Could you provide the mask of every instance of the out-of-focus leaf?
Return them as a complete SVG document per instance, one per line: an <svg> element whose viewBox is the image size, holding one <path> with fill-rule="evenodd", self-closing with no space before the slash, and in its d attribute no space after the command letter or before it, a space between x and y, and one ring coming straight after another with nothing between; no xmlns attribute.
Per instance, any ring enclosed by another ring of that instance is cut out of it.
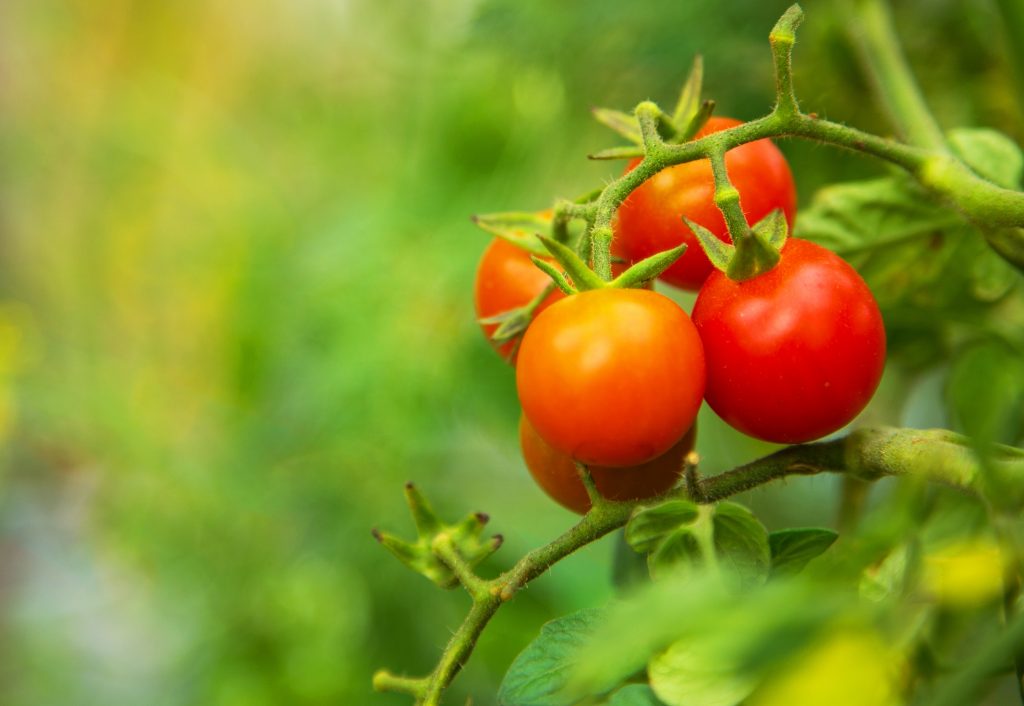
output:
<svg viewBox="0 0 1024 706"><path fill-rule="evenodd" d="M772 532L768 538L771 554L771 570L773 575L797 573L803 569L810 560L825 552L837 539L838 535L835 531L823 528L794 528Z"/></svg>
<svg viewBox="0 0 1024 706"><path fill-rule="evenodd" d="M589 636L602 613L597 609L588 609L551 621L543 626L539 636L525 648L513 662L503 680L498 693L498 701L501 706L568 706L576 700L567 696L564 690L576 653Z"/></svg>
<svg viewBox="0 0 1024 706"><path fill-rule="evenodd" d="M660 699L670 706L735 706L753 691L758 681L755 675L741 669L741 665L734 659L736 655L722 654L712 645L703 645L700 640L684 639L677 642L650 661L648 668L651 687Z"/></svg>
<svg viewBox="0 0 1024 706"><path fill-rule="evenodd" d="M619 531L616 535L614 548L612 576L613 583L618 590L626 591L648 582L650 577L645 557L630 547L625 538L623 533Z"/></svg>
<svg viewBox="0 0 1024 706"><path fill-rule="evenodd" d="M617 691L607 703L607 706L665 706L664 702L658 699L649 686L636 684L627 686Z"/></svg>
<svg viewBox="0 0 1024 706"><path fill-rule="evenodd" d="M652 659L680 640L698 641L709 652L738 665L738 672L761 674L804 647L822 627L856 605L848 592L831 591L819 583L796 576L753 586L743 592L735 591L711 571L694 571L684 575L673 574L636 592L628 598L610 607L576 657L576 664L569 683L570 693L579 696L603 693L632 675Z"/></svg>
<svg viewBox="0 0 1024 706"><path fill-rule="evenodd" d="M745 584L755 583L766 579L771 563L771 557L767 530L748 508L735 503L722 502L716 508L713 521L713 530L714 544L719 564L736 576Z"/></svg>
<svg viewBox="0 0 1024 706"><path fill-rule="evenodd" d="M770 677L767 682L748 702L752 706L887 706L899 706L904 703L900 695L901 674L904 668L899 657L873 629L857 628L834 633L824 638Z"/></svg>
<svg viewBox="0 0 1024 706"><path fill-rule="evenodd" d="M992 443L1015 443L1024 430L1024 357L1001 340L989 339L975 344L961 351L954 361L948 377L946 392L949 413L955 424L984 447Z"/></svg>
<svg viewBox="0 0 1024 706"><path fill-rule="evenodd" d="M891 552L878 564L865 570L862 575L859 587L860 595L869 601L880 602L901 593L905 589L908 570L908 562L911 556L906 545L902 545Z"/></svg>
<svg viewBox="0 0 1024 706"><path fill-rule="evenodd" d="M1018 189L1024 168L1024 157L1019 146L1008 136L996 130L987 128L957 128L947 132L947 139L952 150L977 173L996 184L1011 189Z"/></svg>
<svg viewBox="0 0 1024 706"><path fill-rule="evenodd" d="M652 578L660 578L672 572L689 571L701 565L702 561L702 555L701 546L694 532L687 528L680 528L679 530L666 536L648 556L648 567Z"/></svg>
<svg viewBox="0 0 1024 706"><path fill-rule="evenodd" d="M877 248L916 238L923 238L961 222L957 214L936 206L921 188L904 176L891 176L869 180L838 184L821 189L815 195L810 206L801 212L795 230L797 236L815 241L846 257L853 257Z"/></svg>

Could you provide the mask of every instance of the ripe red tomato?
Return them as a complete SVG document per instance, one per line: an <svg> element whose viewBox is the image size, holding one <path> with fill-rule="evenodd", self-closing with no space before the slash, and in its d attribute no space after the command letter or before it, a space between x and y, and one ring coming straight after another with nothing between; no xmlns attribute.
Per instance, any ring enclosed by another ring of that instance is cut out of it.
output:
<svg viewBox="0 0 1024 706"><path fill-rule="evenodd" d="M662 280L683 289L698 290L713 268L692 231L682 221L683 216L705 227L722 240L730 242L723 216L714 203L714 180L709 160L700 160L666 168L649 179L629 195L619 208L616 231L623 253L633 262L686 242L688 248L684 255L661 275ZM731 181L739 192L741 205L749 223L754 224L777 208L782 208L791 229L795 218L796 194L792 176L784 156L769 139L761 139L729 150L726 155L726 168ZM739 120L713 116L697 134L697 138L741 124ZM627 172L640 163L638 158L629 164Z"/></svg>
<svg viewBox="0 0 1024 706"><path fill-rule="evenodd" d="M533 264L528 252L500 238L495 238L486 249L478 266L475 284L475 306L478 319L485 319L528 304L551 282L551 278ZM484 334L503 358L515 364L518 340L511 340L499 345L491 338L499 324L480 324ZM533 315L538 315L543 309L566 295L556 288L540 305Z"/></svg>
<svg viewBox="0 0 1024 706"><path fill-rule="evenodd" d="M704 392L704 355L697 332L686 313L673 300L652 291L640 289L600 289L581 293L556 302L535 319L523 338L517 366L517 389L524 413L543 439L557 450L587 464L621 467L641 464L668 451L693 424Z"/></svg>
<svg viewBox="0 0 1024 706"><path fill-rule="evenodd" d="M708 363L706 399L714 411L729 424L748 435L779 443L800 443L819 438L845 426L868 404L880 380L885 362L886 341L883 320L871 291L854 269L833 252L808 241L790 238L783 247L779 264L769 272L739 283L716 271L711 274L697 296L692 318L702 339Z"/></svg>
<svg viewBox="0 0 1024 706"><path fill-rule="evenodd" d="M624 468L593 466L589 469L599 493L605 498L616 501L645 499L665 493L679 481L685 456L695 447L695 425L667 452L646 463ZM547 495L569 510L582 514L590 509L591 503L572 458L554 449L540 437L523 414L519 424L519 435L522 454L528 469L535 481Z"/></svg>

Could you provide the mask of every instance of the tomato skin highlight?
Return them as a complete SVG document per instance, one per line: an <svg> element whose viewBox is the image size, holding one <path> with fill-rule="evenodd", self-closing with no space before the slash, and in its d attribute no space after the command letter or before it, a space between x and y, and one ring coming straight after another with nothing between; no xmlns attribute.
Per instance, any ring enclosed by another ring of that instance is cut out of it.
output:
<svg viewBox="0 0 1024 706"><path fill-rule="evenodd" d="M656 292L640 289L600 289L580 293L553 304L534 320L523 339L517 365L517 391L525 415L544 440L557 450L587 464L620 467L638 465L667 452L693 424L704 393L704 354L697 332L686 313L672 300Z"/></svg>
<svg viewBox="0 0 1024 706"><path fill-rule="evenodd" d="M475 310L478 319L485 319L527 305L551 283L551 278L537 267L531 260L528 252L500 238L495 238L486 249L477 268L474 293ZM517 340L511 340L499 345L491 339L499 324L479 324L488 341L503 358L514 365L517 355ZM556 289L544 299L534 313L534 318L544 309L565 296L563 292Z"/></svg>
<svg viewBox="0 0 1024 706"><path fill-rule="evenodd" d="M680 480L685 456L694 449L696 430L695 425L668 451L652 460L636 466L623 468L591 466L589 470L599 493L605 498L616 501L645 499L663 494L672 488ZM521 415L519 425L520 446L526 466L534 480L547 495L564 507L582 515L590 509L591 503L572 458L554 449L536 432L525 415Z"/></svg>
<svg viewBox="0 0 1024 706"><path fill-rule="evenodd" d="M790 238L783 247L779 264L770 271L743 282L735 282L716 270L708 279L697 297L692 316L707 355L707 403L722 419L741 432L766 441L790 444L814 440L840 429L860 413L873 396L884 370L886 346L884 323L872 293L856 271L836 254L809 241Z"/></svg>
<svg viewBox="0 0 1024 706"><path fill-rule="evenodd" d="M707 228L721 240L731 242L723 216L714 203L714 181L710 162L704 159L667 168L651 177L629 195L619 208L615 231L623 253L634 262L685 243L689 246L683 256L660 276L663 281L686 290L697 291L713 269L692 231L682 221L682 215ZM733 148L726 153L726 168L731 181L739 192L741 206L751 226L777 208L781 208L792 231L796 209L796 189L787 161L779 149L769 139L762 139ZM712 116L694 139L742 124L738 119ZM630 161L626 171L632 170L641 160Z"/></svg>

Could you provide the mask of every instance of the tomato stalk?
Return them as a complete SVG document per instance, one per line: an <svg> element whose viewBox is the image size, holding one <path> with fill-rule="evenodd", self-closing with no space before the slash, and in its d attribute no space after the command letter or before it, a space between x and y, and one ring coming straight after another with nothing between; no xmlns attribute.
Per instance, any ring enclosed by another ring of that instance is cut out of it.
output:
<svg viewBox="0 0 1024 706"><path fill-rule="evenodd" d="M612 240L612 223L623 200L651 176L668 167L702 159L711 159L741 145L765 138L793 137L810 140L870 155L904 169L941 203L953 208L982 231L990 245L1005 259L1020 267L1024 266L1024 193L1000 187L976 174L965 164L948 153L944 140L936 139L923 103L908 73L891 30L880 24L887 16L869 3L867 27L871 28L871 52L896 87L886 92L900 96L900 102L914 117L907 125L915 143L909 144L871 134L800 111L792 83L792 55L796 30L804 14L797 4L785 12L770 34L776 89L775 107L767 116L688 142L666 142L658 132L662 113L656 105L647 101L636 106L637 134L632 138L643 144L644 157L636 167L607 185L595 201L590 235L594 244L594 268L603 279L609 278L605 253ZM718 195L726 221L737 233L745 230L726 189ZM595 158L630 157L637 153L633 147L600 151ZM619 124L620 132L629 132Z"/></svg>
<svg viewBox="0 0 1024 706"><path fill-rule="evenodd" d="M848 25L862 62L881 102L897 132L910 143L937 152L947 152L946 140L926 104L900 48L893 26L890 9L884 0L855 0L855 11L850 13Z"/></svg>
<svg viewBox="0 0 1024 706"><path fill-rule="evenodd" d="M626 524L639 508L683 498L706 506L772 481L792 476L837 473L868 482L891 476L906 476L949 485L977 494L1015 517L1024 506L1024 491L992 497L993 490L986 483L983 466L968 438L945 430L922 430L876 427L859 429L848 436L821 442L791 446L727 472L702 479L696 475L696 454L688 456L685 485L659 498L636 501L614 502L594 494L592 507L576 525L550 543L526 554L510 569L490 581L479 577L447 527L431 511L425 515L422 507L430 508L420 493L410 496L419 506L412 509L418 526L442 528L428 543L432 554L447 568L473 599L466 618L450 639L434 669L426 677L405 677L382 670L373 675L374 689L409 694L418 706L436 706L471 654L480 635L502 604L557 562ZM995 444L986 463L1014 480L1014 488L1024 488L1024 450ZM1009 654L1024 625L1024 618L1017 615L996 647L1002 656ZM980 673L972 672L952 687L959 692L971 689ZM977 665L989 666L997 661L989 655Z"/></svg>

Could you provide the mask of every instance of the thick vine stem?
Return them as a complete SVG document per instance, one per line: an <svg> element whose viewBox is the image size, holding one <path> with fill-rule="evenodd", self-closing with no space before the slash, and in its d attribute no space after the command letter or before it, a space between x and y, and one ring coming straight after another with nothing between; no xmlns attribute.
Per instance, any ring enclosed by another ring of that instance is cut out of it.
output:
<svg viewBox="0 0 1024 706"><path fill-rule="evenodd" d="M921 430L884 427L861 428L844 437L810 444L795 445L716 476L700 479L695 472L698 459L694 453L687 459L686 484L667 496L686 498L702 504L711 504L783 477L833 472L863 481L874 481L887 476L906 476L953 486L992 500L992 489L969 439L945 430ZM434 706L468 659L482 631L503 603L561 559L626 524L637 507L657 501L612 502L602 499L573 527L550 543L526 554L508 571L489 581L479 578L458 556L443 533L434 539L433 550L454 572L473 600L471 609L447 645L435 669L425 678L398 677L382 670L373 677L376 689L402 692L413 696L419 706ZM1006 497L1005 486L1000 487L999 506L1019 511L1024 505L1024 450L1001 445L993 448L984 468L997 471L1019 491Z"/></svg>
<svg viewBox="0 0 1024 706"><path fill-rule="evenodd" d="M864 66L886 112L899 133L911 143L934 151L945 152L947 148L942 132L928 108L899 46L893 26L890 9L884 0L856 0L856 10L852 13L848 25Z"/></svg>

